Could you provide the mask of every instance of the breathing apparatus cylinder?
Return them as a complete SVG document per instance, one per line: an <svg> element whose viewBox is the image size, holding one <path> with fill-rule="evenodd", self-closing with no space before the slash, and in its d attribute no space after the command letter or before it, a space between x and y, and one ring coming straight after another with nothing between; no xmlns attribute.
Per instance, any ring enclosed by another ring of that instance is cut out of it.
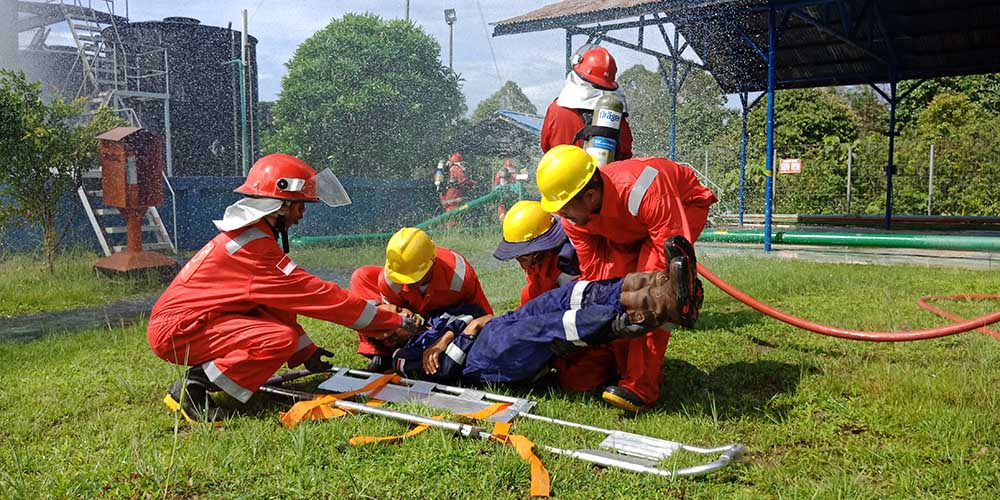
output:
<svg viewBox="0 0 1000 500"><path fill-rule="evenodd" d="M439 161L437 165L435 173L433 178L436 191L440 192L444 183L445 176L444 171L444 161Z"/></svg>
<svg viewBox="0 0 1000 500"><path fill-rule="evenodd" d="M607 93L597 100L590 125L586 127L577 135L584 140L584 148L595 160L598 167L614 161L619 138L621 124L624 114L624 103L615 93Z"/></svg>

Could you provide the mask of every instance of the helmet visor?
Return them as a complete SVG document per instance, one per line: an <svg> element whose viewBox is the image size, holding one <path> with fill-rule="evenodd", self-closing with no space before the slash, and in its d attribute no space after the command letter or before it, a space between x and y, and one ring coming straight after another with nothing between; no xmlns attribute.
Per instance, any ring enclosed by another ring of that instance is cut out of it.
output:
<svg viewBox="0 0 1000 500"><path fill-rule="evenodd" d="M328 167L316 175L316 193L318 198L327 205L332 207L336 207L348 205L352 203L351 199L337 177L333 173Z"/></svg>

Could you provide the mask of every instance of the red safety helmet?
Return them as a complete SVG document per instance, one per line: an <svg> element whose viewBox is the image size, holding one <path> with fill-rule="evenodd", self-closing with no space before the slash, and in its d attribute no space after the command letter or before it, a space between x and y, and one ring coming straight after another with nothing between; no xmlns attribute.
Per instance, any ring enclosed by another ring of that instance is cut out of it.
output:
<svg viewBox="0 0 1000 500"><path fill-rule="evenodd" d="M453 152L449 158L450 163L451 162L459 162L463 161L463 157L462 157L461 153L457 152Z"/></svg>
<svg viewBox="0 0 1000 500"><path fill-rule="evenodd" d="M268 198L290 201L315 202L321 201L317 193L316 180L317 173L312 167L302 160L290 155L277 153L264 156L255 162L250 170L244 183L234 191L251 197Z"/></svg>
<svg viewBox="0 0 1000 500"><path fill-rule="evenodd" d="M514 167L514 163L513 160L508 158L503 163L503 167L509 168L513 168Z"/></svg>
<svg viewBox="0 0 1000 500"><path fill-rule="evenodd" d="M581 56L579 60L573 67L574 71L582 78L591 83L604 88L613 90L618 88L616 81L617 66L615 60L605 48L601 47L596 47L585 51Z"/></svg>

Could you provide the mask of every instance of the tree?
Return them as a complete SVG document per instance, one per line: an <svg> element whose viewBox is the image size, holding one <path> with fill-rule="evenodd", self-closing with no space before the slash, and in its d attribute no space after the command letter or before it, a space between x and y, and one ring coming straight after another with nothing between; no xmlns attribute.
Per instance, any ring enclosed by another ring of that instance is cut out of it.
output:
<svg viewBox="0 0 1000 500"><path fill-rule="evenodd" d="M265 149L299 156L316 167L330 166L339 173L350 175L370 175L377 169L387 176L405 176L412 172L414 164L427 165L443 152L443 148L466 109L458 77L439 61L439 44L415 24L400 20L384 20L372 14L349 14L340 19L335 19L300 45L287 65L288 73L283 79L283 88L274 107L274 132L265 136Z"/></svg>
<svg viewBox="0 0 1000 500"><path fill-rule="evenodd" d="M916 80L903 81L899 83L897 91L898 96L910 92L897 106L897 120L902 128L916 124L918 117L938 94L965 94L970 101L977 104L987 111L995 115L1000 114L1000 74L984 74L930 79L922 83Z"/></svg>
<svg viewBox="0 0 1000 500"><path fill-rule="evenodd" d="M498 110L504 109L532 115L539 114L536 108L530 101L515 82L509 80L496 92L479 103L472 115L471 122L475 124L488 117Z"/></svg>
<svg viewBox="0 0 1000 500"><path fill-rule="evenodd" d="M40 228L43 236L42 247L50 272L54 271L54 257L73 217L68 217L60 228L58 219L60 199L71 193L79 186L82 172L97 167L99 157L97 135L125 122L104 106L84 122L84 99L68 102L57 97L49 103L43 102L41 83L28 83L23 72L0 71L0 156L4 159L0 174L0 225L5 225L10 219Z"/></svg>
<svg viewBox="0 0 1000 500"><path fill-rule="evenodd" d="M725 97L712 77L706 72L693 68L688 73L683 86L678 93L675 148L675 159L692 162L723 130L724 124L734 116L733 111L725 108ZM648 70L643 65L635 65L619 75L618 82L626 95L628 103L629 123L633 132L633 149L636 154L648 154L666 156L669 149L670 96L663 81L670 76L662 76L657 72Z"/></svg>

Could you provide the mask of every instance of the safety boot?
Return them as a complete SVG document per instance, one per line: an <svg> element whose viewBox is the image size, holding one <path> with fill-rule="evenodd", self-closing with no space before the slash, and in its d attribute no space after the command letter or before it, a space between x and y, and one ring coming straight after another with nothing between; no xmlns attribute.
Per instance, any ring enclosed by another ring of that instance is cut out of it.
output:
<svg viewBox="0 0 1000 500"><path fill-rule="evenodd" d="M670 260L665 271L630 273L623 280L620 301L630 323L654 328L668 323L690 327L694 325L689 315L685 315L685 310L690 310L690 262L686 256L680 256Z"/></svg>
<svg viewBox="0 0 1000 500"><path fill-rule="evenodd" d="M602 399L612 406L630 412L637 413L647 408L646 404L639 396L629 389L617 385L606 387L602 394Z"/></svg>
<svg viewBox="0 0 1000 500"><path fill-rule="evenodd" d="M688 324L692 325L696 322L699 310L703 302L704 293L701 281L697 276L697 259L692 243L682 236L676 234L664 242L664 252L667 263L677 257L687 257L690 263L690 267L688 276L690 295L688 303L682 306L682 314L683 320L681 324Z"/></svg>
<svg viewBox="0 0 1000 500"><path fill-rule="evenodd" d="M224 415L223 410L216 405L208 393L211 390L220 390L210 381L200 366L190 368L184 378L174 382L169 388L164 400L167 407L174 412L179 412L189 423L210 423L216 426L222 426Z"/></svg>

